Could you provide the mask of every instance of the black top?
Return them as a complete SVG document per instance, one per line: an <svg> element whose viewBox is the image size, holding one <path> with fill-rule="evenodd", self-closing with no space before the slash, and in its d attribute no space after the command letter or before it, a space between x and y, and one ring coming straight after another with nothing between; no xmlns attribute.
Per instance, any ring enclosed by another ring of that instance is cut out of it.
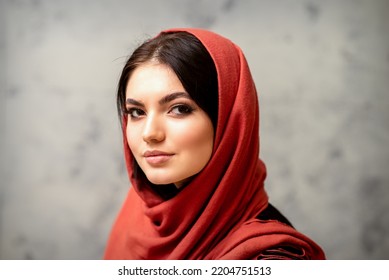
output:
<svg viewBox="0 0 389 280"><path fill-rule="evenodd" d="M291 227L293 227L293 226L287 218L277 209L271 204L269 203L266 209L261 212L257 217L257 219L262 220L276 220L285 224Z"/></svg>

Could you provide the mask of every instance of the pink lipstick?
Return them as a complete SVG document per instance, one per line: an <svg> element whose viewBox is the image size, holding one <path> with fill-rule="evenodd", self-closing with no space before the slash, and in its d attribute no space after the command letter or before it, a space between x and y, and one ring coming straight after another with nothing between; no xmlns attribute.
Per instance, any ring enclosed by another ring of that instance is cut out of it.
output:
<svg viewBox="0 0 389 280"><path fill-rule="evenodd" d="M146 151L143 155L146 161L151 165L160 165L166 162L171 159L171 158L174 154L164 152L162 151L155 150L151 151Z"/></svg>

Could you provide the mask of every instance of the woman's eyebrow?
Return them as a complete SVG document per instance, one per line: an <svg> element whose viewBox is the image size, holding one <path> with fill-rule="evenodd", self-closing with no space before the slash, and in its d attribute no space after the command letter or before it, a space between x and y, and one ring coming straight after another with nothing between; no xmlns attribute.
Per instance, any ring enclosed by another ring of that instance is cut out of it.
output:
<svg viewBox="0 0 389 280"><path fill-rule="evenodd" d="M141 102L131 98L127 98L126 100L126 104L130 104L132 105L144 107L144 104Z"/></svg>
<svg viewBox="0 0 389 280"><path fill-rule="evenodd" d="M175 92L165 96L158 101L159 104L162 105L166 104L178 98L184 98L191 99L190 95L188 93L184 92ZM143 102L131 98L127 98L126 100L126 104L143 107L145 107L144 103L141 103Z"/></svg>
<svg viewBox="0 0 389 280"><path fill-rule="evenodd" d="M169 94L160 99L159 102L160 105L163 105L172 101L175 99L183 97L184 98L191 99L190 95L186 92L175 92L170 94Z"/></svg>

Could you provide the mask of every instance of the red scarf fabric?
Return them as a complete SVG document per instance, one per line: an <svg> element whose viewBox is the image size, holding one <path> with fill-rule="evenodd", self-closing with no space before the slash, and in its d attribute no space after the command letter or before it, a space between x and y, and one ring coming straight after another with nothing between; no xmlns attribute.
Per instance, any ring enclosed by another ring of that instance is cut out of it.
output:
<svg viewBox="0 0 389 280"><path fill-rule="evenodd" d="M275 221L260 221L254 218L268 205L268 197L264 189L266 170L264 163L259 159L259 110L257 92L247 62L240 48L226 38L209 31L198 29L173 29L164 32L185 31L192 34L200 40L212 57L218 74L219 105L218 120L215 137L213 154L207 166L186 186L175 196L167 200L162 199L146 182L134 177L132 166L133 157L127 143L125 135L126 118L123 123L124 149L127 169L132 186L113 227L105 253L104 259L256 259L263 250L280 245L291 245L303 249L310 258L317 259L325 258L322 250L311 240L292 228Z"/></svg>

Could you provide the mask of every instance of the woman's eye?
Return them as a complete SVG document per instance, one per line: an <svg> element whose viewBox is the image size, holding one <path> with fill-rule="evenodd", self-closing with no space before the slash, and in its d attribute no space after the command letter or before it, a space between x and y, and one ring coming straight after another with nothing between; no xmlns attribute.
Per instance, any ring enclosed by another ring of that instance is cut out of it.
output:
<svg viewBox="0 0 389 280"><path fill-rule="evenodd" d="M193 108L187 105L176 105L169 111L172 113L176 115L185 115L190 114L193 110Z"/></svg>
<svg viewBox="0 0 389 280"><path fill-rule="evenodd" d="M132 119L135 119L140 117L145 114L144 113L143 110L136 108L127 108L125 111L125 113L129 115Z"/></svg>

